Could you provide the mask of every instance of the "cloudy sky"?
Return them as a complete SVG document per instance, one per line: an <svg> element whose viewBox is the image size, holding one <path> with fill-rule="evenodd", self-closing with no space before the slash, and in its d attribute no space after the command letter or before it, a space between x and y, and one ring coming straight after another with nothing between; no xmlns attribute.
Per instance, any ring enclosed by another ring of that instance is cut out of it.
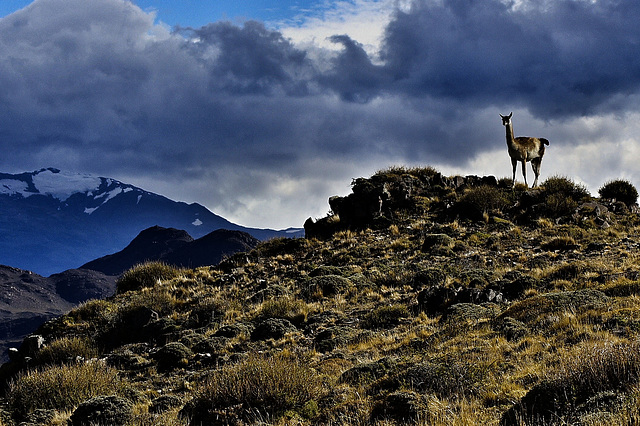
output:
<svg viewBox="0 0 640 426"><path fill-rule="evenodd" d="M637 0L355 0L288 1L276 0L219 1L183 0L1 0L0 17L0 171L14 173L48 167L115 178L184 202L197 202L242 225L278 228L301 225L308 216L321 217L328 213L328 196L348 194L352 178L366 176L392 165L432 165L444 173L509 176L511 167L499 114L512 112L516 135L544 137L552 141L542 164L542 180L552 175L564 175L586 185L594 193L607 180L624 177L640 187L640 4Z"/></svg>

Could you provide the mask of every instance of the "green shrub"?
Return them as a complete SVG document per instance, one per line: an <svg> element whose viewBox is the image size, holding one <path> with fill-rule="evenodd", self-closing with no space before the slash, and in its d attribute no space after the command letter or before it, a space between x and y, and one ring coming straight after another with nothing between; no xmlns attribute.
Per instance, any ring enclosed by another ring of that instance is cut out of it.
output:
<svg viewBox="0 0 640 426"><path fill-rule="evenodd" d="M178 342L170 342L159 350L154 356L158 364L159 369L164 371L186 366L189 364L189 360L193 355L192 351L182 343Z"/></svg>
<svg viewBox="0 0 640 426"><path fill-rule="evenodd" d="M275 238L259 243L255 250L262 256L269 257L274 257L278 255L293 254L303 251L309 247L309 241L304 238L291 238L282 237L278 238Z"/></svg>
<svg viewBox="0 0 640 426"><path fill-rule="evenodd" d="M320 275L322 276L311 277L306 283L306 288L303 289L303 293L305 297L323 296L328 297L347 293L350 289L354 287L353 283L347 278L337 275Z"/></svg>
<svg viewBox="0 0 640 426"><path fill-rule="evenodd" d="M376 180L383 180L381 181L391 180L395 176L409 175L417 178L423 181L426 181L430 178L439 173L438 170L431 166L417 167L393 166L379 171L374 174L371 179Z"/></svg>
<svg viewBox="0 0 640 426"><path fill-rule="evenodd" d="M483 381L487 374L486 370L482 365L454 360L438 360L433 362L426 361L412 366L397 376L397 378L404 387L418 391L422 393L431 393L436 395L441 398L454 398L477 393L482 386Z"/></svg>
<svg viewBox="0 0 640 426"><path fill-rule="evenodd" d="M77 359L85 360L93 358L98 356L98 352L94 345L87 338L73 337L63 337L50 343L38 352L34 363L40 365L56 365L76 362Z"/></svg>
<svg viewBox="0 0 640 426"><path fill-rule="evenodd" d="M408 318L410 314L408 309L405 305L397 304L395 305L378 307L364 316L363 326L370 329L393 327L399 324L401 319Z"/></svg>
<svg viewBox="0 0 640 426"><path fill-rule="evenodd" d="M146 263L137 265L127 271L120 277L116 283L117 293L119 294L148 287L154 287L158 282L172 279L180 276L181 271L173 267L161 262L148 262Z"/></svg>
<svg viewBox="0 0 640 426"><path fill-rule="evenodd" d="M101 395L122 394L127 391L127 384L119 378L116 370L96 362L71 365L53 366L31 371L21 375L10 384L7 396L8 404L13 412L22 417L37 409L69 410L90 398Z"/></svg>
<svg viewBox="0 0 640 426"><path fill-rule="evenodd" d="M264 418L277 419L286 412L292 410L302 414L306 411L305 406L310 401L316 400L322 392L322 384L317 374L309 368L306 361L282 354L278 354L271 357L253 355L243 362L227 366L215 371L182 412L191 419L191 424L225 424L233 418L249 423Z"/></svg>
<svg viewBox="0 0 640 426"><path fill-rule="evenodd" d="M499 211L508 207L511 203L510 199L504 191L495 186L483 185L466 190L457 203L457 209L462 216L472 219L478 219L482 218L484 214L494 211Z"/></svg>
<svg viewBox="0 0 640 426"><path fill-rule="evenodd" d="M97 396L81 403L73 413L69 420L69 426L90 426L99 425L122 426L127 425L133 416L133 405L129 400L113 395L107 396Z"/></svg>
<svg viewBox="0 0 640 426"><path fill-rule="evenodd" d="M598 191L601 198L610 199L614 199L622 202L629 206L635 204L638 198L638 192L632 183L626 180L620 179L606 182Z"/></svg>
<svg viewBox="0 0 640 426"><path fill-rule="evenodd" d="M552 176L545 181L542 185L544 189L545 205L546 213L552 217L558 217L568 215L574 212L580 202L590 199L590 194L585 186L574 182L570 178L559 176Z"/></svg>

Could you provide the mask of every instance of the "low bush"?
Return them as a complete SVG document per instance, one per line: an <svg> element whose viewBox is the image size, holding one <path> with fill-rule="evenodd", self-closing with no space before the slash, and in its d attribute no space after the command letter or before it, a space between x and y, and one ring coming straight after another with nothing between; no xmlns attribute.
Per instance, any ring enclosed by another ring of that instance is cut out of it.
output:
<svg viewBox="0 0 640 426"><path fill-rule="evenodd" d="M263 319L272 318L278 318L285 319L295 324L300 324L304 321L309 310L308 306L304 301L290 297L284 297L276 299L270 300L263 303L258 316Z"/></svg>
<svg viewBox="0 0 640 426"><path fill-rule="evenodd" d="M612 199L623 202L628 206L635 204L638 198L638 194L637 190L631 182L621 179L606 182L598 191L601 198Z"/></svg>
<svg viewBox="0 0 640 426"><path fill-rule="evenodd" d="M183 410L182 414L191 419L191 424L224 424L237 420L248 423L261 419L277 419L290 410L303 414L305 404L318 398L322 392L322 383L317 374L308 366L306 361L283 354L278 354L270 357L253 355L243 362L225 367L214 372L198 392L196 396Z"/></svg>
<svg viewBox="0 0 640 426"><path fill-rule="evenodd" d="M94 397L80 404L70 417L69 422L70 426L90 426L99 425L122 426L127 425L133 416L133 406L131 402L124 398L113 395L101 396Z"/></svg>
<svg viewBox="0 0 640 426"><path fill-rule="evenodd" d="M556 372L531 389L517 404L504 414L501 425L518 425L523 423L546 424L553 419L553 424L573 424L576 419L571 417L578 415L578 406L589 403L593 398L610 391L626 391L640 382L640 348L638 342L632 343L608 344L590 344L580 348L574 356L565 360L559 367Z"/></svg>
<svg viewBox="0 0 640 426"><path fill-rule="evenodd" d="M590 197L590 193L584 185L578 184L566 177L558 176L552 176L543 183L545 201L544 202L546 214L552 217L559 217L572 214L578 206L580 202L587 201Z"/></svg>
<svg viewBox="0 0 640 426"><path fill-rule="evenodd" d="M508 207L511 203L510 199L504 191L495 186L483 185L481 186L472 188L467 190L460 198L457 204L457 209L460 214L470 219L482 219L483 215L495 211L500 211Z"/></svg>
<svg viewBox="0 0 640 426"><path fill-rule="evenodd" d="M180 270L161 262L148 262L133 267L125 272L116 282L116 290L119 295L128 291L137 290L147 287L154 287L158 282L175 278L181 275Z"/></svg>
<svg viewBox="0 0 640 426"><path fill-rule="evenodd" d="M71 409L82 402L99 395L122 394L126 392L127 384L119 378L116 370L96 362L71 365L53 366L31 371L18 376L10 385L7 395L8 404L13 412L22 417L37 409L54 409L62 411Z"/></svg>
<svg viewBox="0 0 640 426"><path fill-rule="evenodd" d="M323 297L321 296L328 297L347 293L350 289L354 287L353 283L347 278L337 275L322 275L320 276L313 277L307 280L305 288L303 288L303 294L305 298Z"/></svg>
<svg viewBox="0 0 640 426"><path fill-rule="evenodd" d="M185 367L189 364L189 360L193 355L192 351L182 343L178 342L171 342L161 348L154 356L158 364L158 368L162 371L170 370L181 367Z"/></svg>
<svg viewBox="0 0 640 426"><path fill-rule="evenodd" d="M406 305L396 304L389 306L384 306L377 308L365 315L363 322L363 327L371 329L375 329L392 327L398 325L402 319L410 317L410 313Z"/></svg>
<svg viewBox="0 0 640 426"><path fill-rule="evenodd" d="M541 244L541 248L548 251L561 250L568 250L576 247L576 241L572 237L568 236L558 236L560 237L555 237Z"/></svg>
<svg viewBox="0 0 640 426"><path fill-rule="evenodd" d="M40 365L57 365L90 359L98 356L98 351L91 341L85 338L75 337L63 337L50 343L38 352L34 363Z"/></svg>

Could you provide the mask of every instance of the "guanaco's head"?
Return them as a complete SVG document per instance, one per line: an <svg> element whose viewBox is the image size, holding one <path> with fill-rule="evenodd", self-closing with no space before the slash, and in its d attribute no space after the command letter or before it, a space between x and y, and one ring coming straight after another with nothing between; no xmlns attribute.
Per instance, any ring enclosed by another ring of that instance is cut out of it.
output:
<svg viewBox="0 0 640 426"><path fill-rule="evenodd" d="M500 115L502 119L502 124L505 126L509 125L511 121L511 118L513 114L512 111L508 116L504 116L500 114Z"/></svg>

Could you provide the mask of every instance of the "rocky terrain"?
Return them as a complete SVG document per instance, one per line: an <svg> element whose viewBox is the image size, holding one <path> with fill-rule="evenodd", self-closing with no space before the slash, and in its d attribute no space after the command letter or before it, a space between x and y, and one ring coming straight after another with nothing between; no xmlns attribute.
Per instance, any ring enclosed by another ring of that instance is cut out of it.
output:
<svg viewBox="0 0 640 426"><path fill-rule="evenodd" d="M83 302L93 299L102 299L114 295L116 278L128 269L148 261L162 262L177 267L194 267L218 264L223 258L238 252L247 251L255 247L260 241L243 231L217 230L195 240L184 230L155 226L141 232L129 245L122 250L87 263L78 269L72 269L47 277L43 277L30 271L0 265L0 361L8 361L7 349L16 345L28 334L32 332L47 320L61 315Z"/></svg>
<svg viewBox="0 0 640 426"><path fill-rule="evenodd" d="M98 272L86 270L69 270L47 278L25 270L0 265L0 361L7 361L7 348L18 345L25 336L33 331L47 320L62 315L81 302L91 299L99 299L111 296L115 293L115 285L116 277L110 277Z"/></svg>
<svg viewBox="0 0 640 426"><path fill-rule="evenodd" d="M272 239L215 265L184 269L151 262L128 270L118 279L116 296L88 302L47 323L24 341L0 371L4 383L2 424L219 425L235 424L358 425L371 424L482 425L565 425L638 424L640 408L640 265L638 253L640 242L637 191L626 180L604 183L597 198L567 177L550 177L534 190L490 177L445 177L432 168L392 168L352 182L353 194L330 199L332 214L305 222L306 239Z"/></svg>

